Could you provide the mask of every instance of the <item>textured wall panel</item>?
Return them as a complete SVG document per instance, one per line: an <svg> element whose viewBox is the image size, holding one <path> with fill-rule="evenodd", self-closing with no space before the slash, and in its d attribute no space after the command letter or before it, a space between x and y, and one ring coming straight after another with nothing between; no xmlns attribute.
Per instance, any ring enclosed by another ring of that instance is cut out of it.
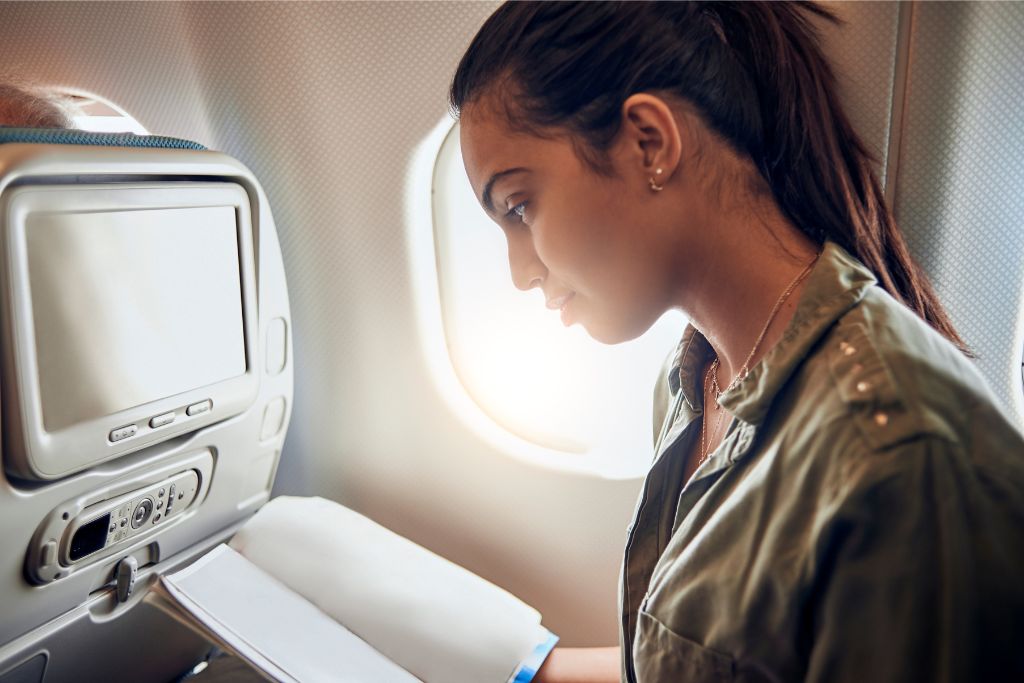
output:
<svg viewBox="0 0 1024 683"><path fill-rule="evenodd" d="M915 8L911 47L909 85L896 194L896 213L916 255L930 274L941 298L963 336L979 357L980 368L1006 406L1017 410L1018 420L1024 422L1020 404L1021 354L1024 265L1024 116L1020 113L1024 94L1024 3L919 3Z"/></svg>
<svg viewBox="0 0 1024 683"><path fill-rule="evenodd" d="M879 178L885 184L885 169L889 137L897 43L899 4L895 2L830 2L824 4L835 12L844 23L840 28L822 26L822 43L833 64L843 98L844 107L858 133L879 161Z"/></svg>
<svg viewBox="0 0 1024 683"><path fill-rule="evenodd" d="M280 472L280 489L331 496L497 582L539 607L566 644L609 644L615 642L615 586L624 534L639 484L635 481L613 482L537 469L509 458L477 440L439 401L418 346L403 222L404 183L413 149L446 113L445 92L454 67L476 29L495 5L491 2L353 3L0 3L0 31L5 69L41 81L91 90L122 105L153 132L189 137L238 157L253 169L267 192L279 227L291 294L296 366L295 407ZM825 30L826 49L835 53L852 119L876 151L886 150L892 81L896 9L893 3L838 4L847 28Z"/></svg>

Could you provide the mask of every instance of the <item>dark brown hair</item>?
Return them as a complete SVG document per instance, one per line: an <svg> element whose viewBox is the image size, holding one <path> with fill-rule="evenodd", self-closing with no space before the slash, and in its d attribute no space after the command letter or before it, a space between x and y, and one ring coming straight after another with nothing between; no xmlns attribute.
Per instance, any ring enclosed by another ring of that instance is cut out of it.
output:
<svg viewBox="0 0 1024 683"><path fill-rule="evenodd" d="M506 2L485 22L460 62L448 96L454 114L486 94L507 92L503 108L514 125L537 131L566 128L585 145L581 157L600 172L599 160L619 132L623 101L637 92L667 93L692 104L710 128L740 153L752 159L784 215L817 245L834 240L873 271L882 287L967 353L966 348L927 280L914 261L887 205L873 166L876 162L853 129L839 102L834 74L821 49L812 18L841 23L831 11L809 2Z"/></svg>

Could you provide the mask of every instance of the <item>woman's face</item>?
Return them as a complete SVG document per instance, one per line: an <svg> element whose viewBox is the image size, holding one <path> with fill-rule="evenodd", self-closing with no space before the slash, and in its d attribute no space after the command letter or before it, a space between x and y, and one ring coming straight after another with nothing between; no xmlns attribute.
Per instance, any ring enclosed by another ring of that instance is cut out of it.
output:
<svg viewBox="0 0 1024 683"><path fill-rule="evenodd" d="M639 149L632 150L628 144L612 146L610 160L614 176L598 175L578 157L568 137L547 139L511 130L502 117L480 106L467 108L461 118L461 146L469 180L480 203L501 228L507 240L510 269L514 284L521 289L541 288L548 307L560 311L563 324L581 323L592 337L605 343L617 343L640 336L671 306L673 249L665 237L671 233L663 206L659 215L656 195L650 189Z"/></svg>

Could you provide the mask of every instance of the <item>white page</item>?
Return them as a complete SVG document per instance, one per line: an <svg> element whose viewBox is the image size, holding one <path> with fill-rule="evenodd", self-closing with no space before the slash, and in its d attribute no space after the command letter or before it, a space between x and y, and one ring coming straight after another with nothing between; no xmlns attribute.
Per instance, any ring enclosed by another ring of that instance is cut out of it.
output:
<svg viewBox="0 0 1024 683"><path fill-rule="evenodd" d="M279 497L266 504L233 538L230 546L407 670L426 683L505 683L519 666L548 635L536 610L497 586L340 505L324 499Z"/></svg>
<svg viewBox="0 0 1024 683"><path fill-rule="evenodd" d="M308 683L420 683L417 679L295 593L228 547L221 545L182 571L161 578L165 590L186 610L235 649L239 655L278 680Z"/></svg>

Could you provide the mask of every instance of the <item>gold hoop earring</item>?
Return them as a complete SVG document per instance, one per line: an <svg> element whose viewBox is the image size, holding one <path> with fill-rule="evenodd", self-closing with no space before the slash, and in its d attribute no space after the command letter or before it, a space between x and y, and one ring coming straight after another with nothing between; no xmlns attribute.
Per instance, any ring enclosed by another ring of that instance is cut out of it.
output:
<svg viewBox="0 0 1024 683"><path fill-rule="evenodd" d="M649 184L652 191L659 192L663 190L664 186L657 184L654 177L649 177ZM663 169L657 168L655 172L659 177L663 173Z"/></svg>

